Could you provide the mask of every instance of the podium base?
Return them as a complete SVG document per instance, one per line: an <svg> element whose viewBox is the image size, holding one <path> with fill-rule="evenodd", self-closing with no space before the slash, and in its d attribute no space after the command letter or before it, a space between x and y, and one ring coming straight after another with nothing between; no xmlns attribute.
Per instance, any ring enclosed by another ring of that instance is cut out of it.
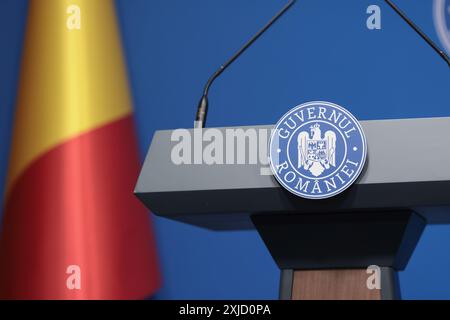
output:
<svg viewBox="0 0 450 320"><path fill-rule="evenodd" d="M379 300L400 298L396 278L396 270L404 270L422 233L426 223L422 217L410 210L401 211L369 212L350 212L330 214L293 214L253 215L251 219L272 256L282 272L280 288L280 299L374 299ZM376 270L375 286L367 283L373 279L371 270Z"/></svg>

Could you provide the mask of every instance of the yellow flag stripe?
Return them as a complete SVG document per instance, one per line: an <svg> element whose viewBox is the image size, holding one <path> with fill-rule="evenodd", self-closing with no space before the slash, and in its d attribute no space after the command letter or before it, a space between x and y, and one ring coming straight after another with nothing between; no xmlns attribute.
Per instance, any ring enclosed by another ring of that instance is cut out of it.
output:
<svg viewBox="0 0 450 320"><path fill-rule="evenodd" d="M7 191L20 173L36 158L50 149L68 139L127 115L131 112L131 104L113 2L109 0L31 0L29 7L29 12L21 71L9 172L7 183Z"/></svg>

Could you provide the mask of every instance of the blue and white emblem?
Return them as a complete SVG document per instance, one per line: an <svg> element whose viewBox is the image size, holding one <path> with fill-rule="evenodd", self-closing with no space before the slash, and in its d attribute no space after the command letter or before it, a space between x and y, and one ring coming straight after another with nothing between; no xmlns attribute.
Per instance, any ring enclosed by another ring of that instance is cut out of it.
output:
<svg viewBox="0 0 450 320"><path fill-rule="evenodd" d="M342 107L332 103L317 101L299 105L288 112L279 120L271 137L270 144L270 163L272 171L280 184L289 191L298 196L311 199L322 199L334 196L344 191L357 179L364 166L367 153L367 146L364 132L355 117L348 111Z"/></svg>
<svg viewBox="0 0 450 320"><path fill-rule="evenodd" d="M433 5L433 14L435 27L440 41L448 53L450 54L450 0L434 0Z"/></svg>

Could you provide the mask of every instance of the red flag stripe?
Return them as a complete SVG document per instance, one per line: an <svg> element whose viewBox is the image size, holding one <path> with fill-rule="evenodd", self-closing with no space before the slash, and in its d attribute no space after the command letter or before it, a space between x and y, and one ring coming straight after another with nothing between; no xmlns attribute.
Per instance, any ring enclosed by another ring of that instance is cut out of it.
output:
<svg viewBox="0 0 450 320"><path fill-rule="evenodd" d="M154 240L149 231L151 222L148 213L133 195L133 189L139 170L139 161L132 117L129 116L72 139L54 148L34 161L15 182L6 200L0 247L0 298L43 299L102 299L143 298L155 292L160 283ZM65 284L69 276L66 272L68 265L78 265L81 269L81 289L70 290Z"/></svg>

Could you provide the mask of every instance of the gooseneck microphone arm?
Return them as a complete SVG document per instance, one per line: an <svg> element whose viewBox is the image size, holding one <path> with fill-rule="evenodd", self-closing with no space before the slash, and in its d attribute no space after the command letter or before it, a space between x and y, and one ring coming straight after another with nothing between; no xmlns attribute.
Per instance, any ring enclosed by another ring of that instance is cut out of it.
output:
<svg viewBox="0 0 450 320"><path fill-rule="evenodd" d="M267 30L271 27L273 23L281 17L295 2L295 0L290 0L274 17L249 40L227 61L219 67L219 68L208 80L205 86L203 91L203 95L199 103L194 124L195 128L202 128L205 126L208 108L208 96L209 90L213 82L243 53Z"/></svg>
<svg viewBox="0 0 450 320"><path fill-rule="evenodd" d="M447 63L450 68L450 59L443 50L438 47L424 32L407 17L405 13L400 10L391 0L385 0L385 1L403 20L417 33L427 42L429 46L433 48Z"/></svg>

